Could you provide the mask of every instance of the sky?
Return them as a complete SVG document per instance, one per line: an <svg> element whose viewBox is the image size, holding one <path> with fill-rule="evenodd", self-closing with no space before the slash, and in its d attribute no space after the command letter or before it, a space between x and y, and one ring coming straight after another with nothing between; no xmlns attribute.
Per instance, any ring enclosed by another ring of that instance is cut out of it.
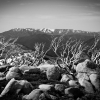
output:
<svg viewBox="0 0 100 100"><path fill-rule="evenodd" d="M89 31L93 31L97 32L100 31L100 0L0 0L0 33L15 28L34 28L36 29L41 28L60 29L69 29L80 30Z"/></svg>

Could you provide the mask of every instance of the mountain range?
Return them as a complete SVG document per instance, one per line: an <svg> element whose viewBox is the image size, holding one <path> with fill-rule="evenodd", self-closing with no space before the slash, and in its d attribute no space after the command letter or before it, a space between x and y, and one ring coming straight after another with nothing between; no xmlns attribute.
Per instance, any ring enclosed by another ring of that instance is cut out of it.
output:
<svg viewBox="0 0 100 100"><path fill-rule="evenodd" d="M72 40L76 40L75 39L83 41L89 45L91 45L94 41L94 36L97 37L99 37L100 33L100 32L91 32L78 30L68 29L48 29L44 28L40 29L28 28L17 28L13 29L6 31L2 33L0 33L0 36L2 36L6 38L6 39L13 38L18 38L17 43L22 45L26 47L28 49L34 50L34 44L37 43L44 43L45 45L45 50L48 49L53 38L57 37L61 37L59 36L64 35L63 41L61 42L65 43L70 37ZM48 55L53 56L51 55L55 55L51 52L53 51L49 52L48 51ZM98 47L100 47L99 44Z"/></svg>

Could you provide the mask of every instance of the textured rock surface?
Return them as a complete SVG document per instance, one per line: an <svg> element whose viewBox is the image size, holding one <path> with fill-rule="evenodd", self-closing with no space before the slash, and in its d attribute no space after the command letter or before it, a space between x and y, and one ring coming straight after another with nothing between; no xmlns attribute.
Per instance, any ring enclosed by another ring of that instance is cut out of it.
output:
<svg viewBox="0 0 100 100"><path fill-rule="evenodd" d="M39 88L42 90L49 91L53 91L54 90L54 86L52 85L46 84L43 84L39 85Z"/></svg>
<svg viewBox="0 0 100 100"><path fill-rule="evenodd" d="M24 95L22 98L22 100L39 100L39 96L43 93L43 91L39 89L36 89L34 90L30 93L28 95Z"/></svg>
<svg viewBox="0 0 100 100"><path fill-rule="evenodd" d="M48 81L49 80L58 80L60 77L60 71L58 67L57 66L53 66L55 67L48 68L46 73Z"/></svg>
<svg viewBox="0 0 100 100"><path fill-rule="evenodd" d="M68 82L68 81L73 79L72 75L66 74L62 74L62 77L60 81L63 82Z"/></svg>

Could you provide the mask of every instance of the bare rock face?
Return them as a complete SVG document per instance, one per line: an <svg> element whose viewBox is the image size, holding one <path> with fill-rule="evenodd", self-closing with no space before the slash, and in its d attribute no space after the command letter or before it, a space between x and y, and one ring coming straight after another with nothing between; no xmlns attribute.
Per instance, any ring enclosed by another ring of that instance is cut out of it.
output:
<svg viewBox="0 0 100 100"><path fill-rule="evenodd" d="M47 69L46 75L48 80L58 80L60 77L60 72L59 67L55 66L53 67L51 67Z"/></svg>

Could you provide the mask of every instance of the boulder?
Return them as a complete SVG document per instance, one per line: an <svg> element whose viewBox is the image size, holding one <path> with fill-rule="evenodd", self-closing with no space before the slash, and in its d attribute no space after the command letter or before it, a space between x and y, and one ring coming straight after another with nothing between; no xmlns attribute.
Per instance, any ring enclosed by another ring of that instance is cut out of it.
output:
<svg viewBox="0 0 100 100"><path fill-rule="evenodd" d="M4 89L1 93L1 97L3 97L3 96L11 94L12 95L13 94L14 95L18 95L19 93L20 92L24 94L29 94L34 88L31 84L31 83L25 80L19 80L19 81L14 79L14 78L10 80Z"/></svg>
<svg viewBox="0 0 100 100"><path fill-rule="evenodd" d="M49 68L48 68L46 72L47 79L50 80L59 80L60 76L60 71L58 66L54 66Z"/></svg>
<svg viewBox="0 0 100 100"><path fill-rule="evenodd" d="M73 80L73 76L68 74L62 74L62 78L61 78L60 82L68 82L69 80Z"/></svg>
<svg viewBox="0 0 100 100"><path fill-rule="evenodd" d="M61 92L61 93L64 92L65 89L65 85L61 84L55 84L55 90Z"/></svg>
<svg viewBox="0 0 100 100"><path fill-rule="evenodd" d="M18 79L22 79L20 74L15 72L8 71L7 75L6 76L6 80L9 80L13 78L20 80Z"/></svg>
<svg viewBox="0 0 100 100"><path fill-rule="evenodd" d="M36 81L40 79L40 75L38 74L23 74L23 77L21 77L25 80L30 81Z"/></svg>
<svg viewBox="0 0 100 100"><path fill-rule="evenodd" d="M26 70L30 70L35 68L35 66L22 65L18 68L23 72Z"/></svg>
<svg viewBox="0 0 100 100"><path fill-rule="evenodd" d="M8 65L3 65L1 66L0 67L0 72L4 72L6 70L7 66Z"/></svg>
<svg viewBox="0 0 100 100"><path fill-rule="evenodd" d="M22 88L22 85L18 84L18 83L14 78L10 80L4 89L1 93L0 97L3 97L9 94L14 94L12 95L17 94L21 91Z"/></svg>
<svg viewBox="0 0 100 100"><path fill-rule="evenodd" d="M76 66L76 72L81 72L94 73L92 72L96 73L96 71L97 65L93 63L93 62L88 59L87 58L84 62L80 63Z"/></svg>
<svg viewBox="0 0 100 100"><path fill-rule="evenodd" d="M78 86L79 85L78 81L73 80L69 80L68 84L69 82L69 86L74 87Z"/></svg>
<svg viewBox="0 0 100 100"><path fill-rule="evenodd" d="M21 85L22 85L21 93L25 94L29 94L34 88L31 83L25 80L21 80L17 82Z"/></svg>
<svg viewBox="0 0 100 100"><path fill-rule="evenodd" d="M41 84L40 86L39 84L39 89L47 91L53 91L54 89L54 85L45 84Z"/></svg>
<svg viewBox="0 0 100 100"><path fill-rule="evenodd" d="M18 79L23 79L21 78L22 74L19 68L17 67L11 67L7 73L6 76L6 80L9 80L13 78Z"/></svg>
<svg viewBox="0 0 100 100"><path fill-rule="evenodd" d="M33 69L25 70L24 73L31 74L40 74L41 73L40 68L31 68Z"/></svg>
<svg viewBox="0 0 100 100"><path fill-rule="evenodd" d="M92 84L88 81L84 79L79 79L79 81L80 85L84 87L87 94L88 93L94 93L94 90Z"/></svg>
<svg viewBox="0 0 100 100"><path fill-rule="evenodd" d="M90 76L90 80L92 84L95 88L95 89L99 91L100 89L100 82L99 75L97 74L91 74Z"/></svg>
<svg viewBox="0 0 100 100"><path fill-rule="evenodd" d="M52 95L47 92L42 93L39 97L39 100L59 100L56 96Z"/></svg>
<svg viewBox="0 0 100 100"><path fill-rule="evenodd" d="M31 91L32 92L27 95L24 95L22 98L22 100L39 100L39 96L44 92L40 89L33 89L35 90Z"/></svg>
<svg viewBox="0 0 100 100"><path fill-rule="evenodd" d="M65 91L65 95L69 95L67 96L72 97L75 99L82 97L84 94L79 88L73 87L68 87L70 88L66 88Z"/></svg>

